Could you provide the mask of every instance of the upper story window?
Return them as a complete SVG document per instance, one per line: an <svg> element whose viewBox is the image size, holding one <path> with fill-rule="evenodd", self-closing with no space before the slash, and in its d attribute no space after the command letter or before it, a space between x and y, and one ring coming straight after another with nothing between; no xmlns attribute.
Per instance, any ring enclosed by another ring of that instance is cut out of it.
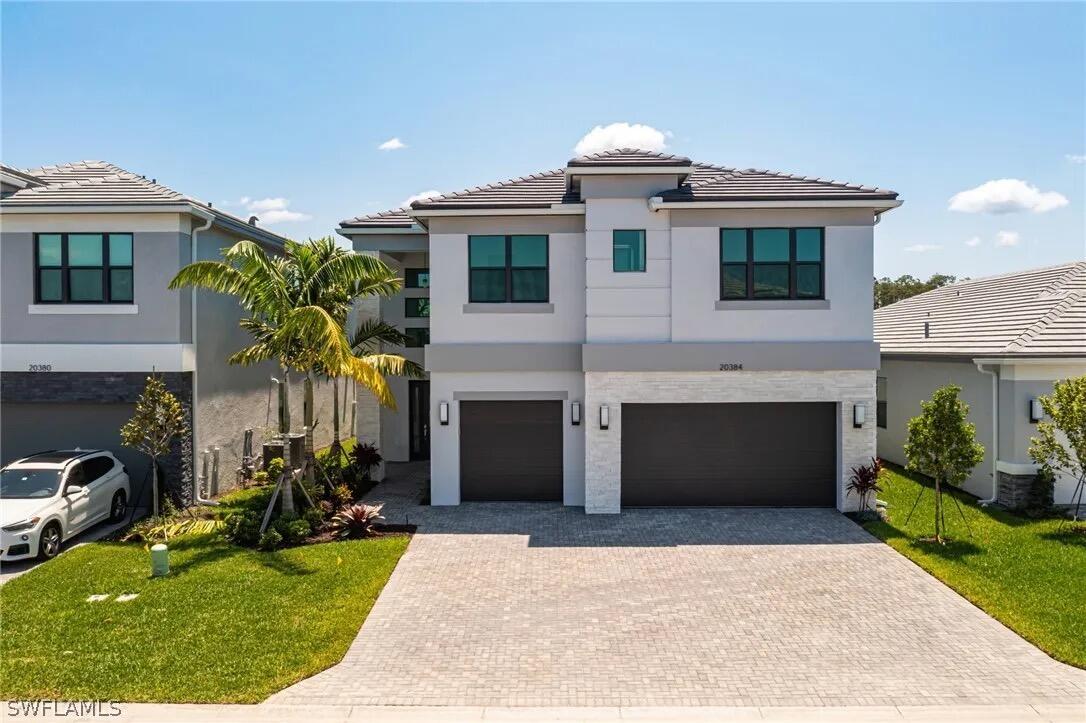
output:
<svg viewBox="0 0 1086 723"><path fill-rule="evenodd" d="M430 329L427 327L408 327L403 331L406 338L406 348L422 348L430 343Z"/></svg>
<svg viewBox="0 0 1086 723"><path fill-rule="evenodd" d="M43 233L35 235L35 303L133 303L133 238L131 233Z"/></svg>
<svg viewBox="0 0 1086 723"><path fill-rule="evenodd" d="M428 318L430 315L430 298L405 298L405 317L410 318Z"/></svg>
<svg viewBox="0 0 1086 723"><path fill-rule="evenodd" d="M824 299L824 228L726 228L721 230L720 243L720 258L721 266L720 287L721 299Z"/></svg>
<svg viewBox="0 0 1086 723"><path fill-rule="evenodd" d="M405 288L429 288L429 272L428 268L409 268L405 270Z"/></svg>
<svg viewBox="0 0 1086 723"><path fill-rule="evenodd" d="M646 268L646 236L644 230L613 230L613 272L644 272Z"/></svg>
<svg viewBox="0 0 1086 723"><path fill-rule="evenodd" d="M547 302L549 298L548 236L544 235L474 235L469 237L469 301L474 303Z"/></svg>

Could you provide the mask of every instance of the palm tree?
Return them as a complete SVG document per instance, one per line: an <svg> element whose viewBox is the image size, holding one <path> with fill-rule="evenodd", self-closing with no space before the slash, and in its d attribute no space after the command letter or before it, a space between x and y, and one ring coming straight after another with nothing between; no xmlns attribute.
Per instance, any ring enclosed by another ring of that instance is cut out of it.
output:
<svg viewBox="0 0 1086 723"><path fill-rule="evenodd" d="M381 405L395 409L396 404L384 374L403 374L407 361L387 353L369 357L355 355L344 328L352 303L357 299L368 295L391 296L400 290L401 281L390 267L375 257L355 254L340 247L328 237L302 243L287 241L284 255L269 255L257 244L246 239L222 251L222 261L197 261L182 268L169 285L171 289L194 287L235 296L248 314L239 324L253 336L254 343L230 356L227 362L246 366L274 359L279 364L283 379L279 386L281 434L289 433L289 374L293 370L304 374L304 422L311 436L313 425L313 382L316 373L334 377L350 377L373 394ZM294 508L290 483L283 486L283 513L292 513ZM312 436L307 437L308 467L312 476Z"/></svg>

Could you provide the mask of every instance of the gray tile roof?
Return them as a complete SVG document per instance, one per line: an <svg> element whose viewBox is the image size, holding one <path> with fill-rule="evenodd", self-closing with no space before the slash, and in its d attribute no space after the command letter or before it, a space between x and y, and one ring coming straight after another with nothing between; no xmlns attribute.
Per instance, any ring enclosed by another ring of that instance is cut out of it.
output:
<svg viewBox="0 0 1086 723"><path fill-rule="evenodd" d="M632 149L617 149L570 159L567 168L589 167L674 166L686 176L680 187L660 194L666 201L854 199L872 200L891 200L897 198L896 192L840 182L751 169L744 170L693 161L685 157ZM569 188L564 168L525 176L413 202L411 209L547 208L556 203L580 203L577 187ZM341 227L393 228L410 226L410 218L403 208L380 213L356 217L341 222Z"/></svg>
<svg viewBox="0 0 1086 723"><path fill-rule="evenodd" d="M959 282L893 304L875 311L875 338L884 354L970 356L1086 356L1086 260L1061 265ZM930 329L928 339L924 335L925 321Z"/></svg>
<svg viewBox="0 0 1086 723"><path fill-rule="evenodd" d="M143 206L182 204L192 204L212 213L220 224L238 233L280 245L287 239L266 229L250 225L246 220L212 207L206 203L184 195L157 182L104 161L81 161L24 170L20 172L39 181L41 184L18 190L0 200L0 208L48 206L132 206L134 211Z"/></svg>

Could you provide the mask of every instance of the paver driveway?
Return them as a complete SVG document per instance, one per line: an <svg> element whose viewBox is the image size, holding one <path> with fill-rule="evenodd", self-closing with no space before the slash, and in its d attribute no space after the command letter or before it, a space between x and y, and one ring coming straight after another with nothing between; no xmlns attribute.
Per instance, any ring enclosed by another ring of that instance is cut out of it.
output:
<svg viewBox="0 0 1086 723"><path fill-rule="evenodd" d="M421 508L411 504L410 479L376 488L390 522L409 520L421 527L341 664L274 695L271 702L325 704L557 706L794 705L1073 703L1086 697L1086 673L1051 659L836 512L828 510L632 510L617 516L586 516L579 510L544 504L466 504L456 508Z"/></svg>

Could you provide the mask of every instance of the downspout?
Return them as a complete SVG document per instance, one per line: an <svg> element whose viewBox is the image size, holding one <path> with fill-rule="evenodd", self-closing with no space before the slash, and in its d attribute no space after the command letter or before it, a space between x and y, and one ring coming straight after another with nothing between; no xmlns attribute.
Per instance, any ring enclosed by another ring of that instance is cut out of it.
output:
<svg viewBox="0 0 1086 723"><path fill-rule="evenodd" d="M192 468L194 472L193 483L194 487L193 502L200 505L216 505L215 501L202 498L199 479L194 473L197 469L196 458L198 447L195 443L195 431L198 406L198 368L197 345L197 291L194 287L191 292L190 327L193 352L192 391L192 419L193 427L190 431L194 438ZM203 225L192 229L190 237L191 241L190 263L196 263L198 251L198 234L209 229L215 219L214 215L193 205L190 209L191 213L205 221Z"/></svg>
<svg viewBox="0 0 1086 723"><path fill-rule="evenodd" d="M998 387L999 377L997 364L994 370L985 370L982 363L975 363L978 371L992 376L992 426L993 426L991 447L992 453L991 473L992 479L992 490L990 498L978 500L977 505L986 506L996 501L998 496L998 469L999 447L999 420Z"/></svg>

